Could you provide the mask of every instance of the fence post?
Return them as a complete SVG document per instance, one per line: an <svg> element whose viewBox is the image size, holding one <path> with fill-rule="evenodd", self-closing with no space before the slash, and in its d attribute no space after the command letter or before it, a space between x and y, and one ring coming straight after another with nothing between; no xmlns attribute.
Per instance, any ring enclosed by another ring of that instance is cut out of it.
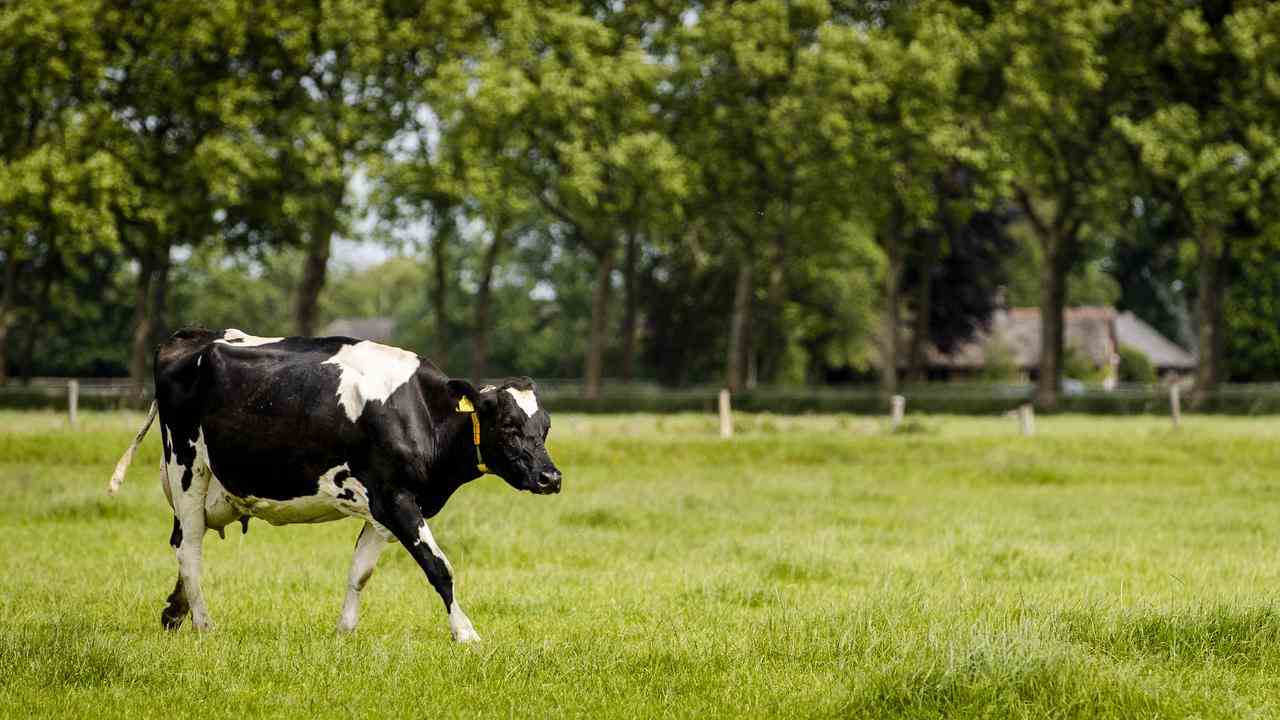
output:
<svg viewBox="0 0 1280 720"><path fill-rule="evenodd" d="M1030 403L1025 403L1019 406L1018 413L1022 435L1028 437L1035 436L1034 406Z"/></svg>
<svg viewBox="0 0 1280 720"><path fill-rule="evenodd" d="M78 422L78 406L79 382L75 378L68 381L68 396L69 418L70 425L74 427Z"/></svg>
<svg viewBox="0 0 1280 720"><path fill-rule="evenodd" d="M1180 388L1179 384L1175 383L1170 386L1170 393L1171 415L1174 428L1180 427L1181 415Z"/></svg>
<svg viewBox="0 0 1280 720"><path fill-rule="evenodd" d="M719 393L719 400L718 405L719 409L720 435L723 438L731 438L733 433L731 413L731 408L730 391L727 389L722 389Z"/></svg>
<svg viewBox="0 0 1280 720"><path fill-rule="evenodd" d="M903 395L893 395L891 399L891 430L897 430L902 423L905 411L906 399Z"/></svg>

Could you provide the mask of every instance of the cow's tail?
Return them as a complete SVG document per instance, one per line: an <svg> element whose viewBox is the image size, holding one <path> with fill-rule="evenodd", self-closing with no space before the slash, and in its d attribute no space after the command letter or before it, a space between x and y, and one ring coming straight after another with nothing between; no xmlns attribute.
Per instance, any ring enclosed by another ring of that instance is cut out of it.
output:
<svg viewBox="0 0 1280 720"><path fill-rule="evenodd" d="M108 493L112 495L116 494L120 487L137 448L144 438L156 417L158 412L158 403L153 400L145 423L118 462L109 482Z"/></svg>

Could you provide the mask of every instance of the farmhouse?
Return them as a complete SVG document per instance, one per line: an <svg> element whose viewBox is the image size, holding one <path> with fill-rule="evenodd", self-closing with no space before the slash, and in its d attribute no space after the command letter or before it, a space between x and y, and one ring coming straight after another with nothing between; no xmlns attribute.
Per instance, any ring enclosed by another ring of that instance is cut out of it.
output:
<svg viewBox="0 0 1280 720"><path fill-rule="evenodd" d="M1065 315L1065 345L1113 381L1121 347L1128 347L1145 355L1162 380L1172 380L1194 373L1196 357L1130 312L1119 312L1111 307L1090 306L1067 309ZM1020 307L996 311L989 329L947 355L930 346L926 351L929 376L936 379L960 379L977 376L991 364L1012 364L1025 380L1035 378L1041 354L1041 321L1039 308Z"/></svg>

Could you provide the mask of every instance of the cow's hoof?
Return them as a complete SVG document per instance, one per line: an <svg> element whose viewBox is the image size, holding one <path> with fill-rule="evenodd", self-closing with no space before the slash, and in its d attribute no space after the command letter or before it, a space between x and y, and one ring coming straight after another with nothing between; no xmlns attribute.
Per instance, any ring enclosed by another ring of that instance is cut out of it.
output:
<svg viewBox="0 0 1280 720"><path fill-rule="evenodd" d="M336 633L341 636L350 635L354 633L356 626L354 623L348 624L341 621L336 625Z"/></svg>
<svg viewBox="0 0 1280 720"><path fill-rule="evenodd" d="M186 614L172 614L167 609L162 612L160 619L162 626L166 631L175 631L180 628L185 618Z"/></svg>
<svg viewBox="0 0 1280 720"><path fill-rule="evenodd" d="M454 641L459 644L468 644L481 642L481 638L475 630L471 627L466 627L455 630L452 634Z"/></svg>

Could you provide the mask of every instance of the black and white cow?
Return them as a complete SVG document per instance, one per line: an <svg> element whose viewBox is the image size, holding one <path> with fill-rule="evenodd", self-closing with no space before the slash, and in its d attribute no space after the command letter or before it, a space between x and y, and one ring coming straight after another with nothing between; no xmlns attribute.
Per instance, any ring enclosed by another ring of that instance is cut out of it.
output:
<svg viewBox="0 0 1280 720"><path fill-rule="evenodd" d="M338 626L342 632L355 629L359 595L386 543L398 540L416 560L444 602L453 639L463 643L480 639L454 595L451 566L426 524L461 485L490 472L516 488L542 494L559 492L562 480L544 445L551 421L528 377L477 389L464 380L453 380L412 352L372 342L343 338L261 338L233 329L223 331L189 328L180 330L157 348L155 356L156 399L146 423L117 465L109 490L116 493L133 454L158 412L163 449L161 483L174 515L170 544L176 549L180 575L161 617L164 628L178 629L188 612L197 631L213 627L200 589L204 532L256 517L275 525L322 522L352 517L363 520L348 578L348 587Z"/></svg>

